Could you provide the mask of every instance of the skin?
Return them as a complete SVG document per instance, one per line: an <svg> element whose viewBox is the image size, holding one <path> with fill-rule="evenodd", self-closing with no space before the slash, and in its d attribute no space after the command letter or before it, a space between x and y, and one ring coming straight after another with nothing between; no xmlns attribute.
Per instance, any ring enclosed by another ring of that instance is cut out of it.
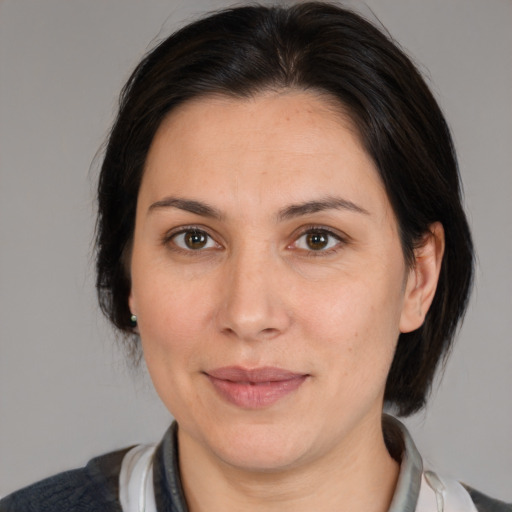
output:
<svg viewBox="0 0 512 512"><path fill-rule="evenodd" d="M145 359L156 390L179 424L180 468L190 510L350 510L387 511L396 483L398 466L385 449L381 426L384 387L399 334L420 327L434 294L443 251L443 228L436 223L417 252L414 268L406 268L397 231L397 223L377 171L349 120L323 98L306 92L286 91L262 94L247 100L211 97L190 101L172 112L160 126L150 149L139 193L131 261L132 288L128 305L137 316ZM226 365L246 368L277 367L307 376L299 387L268 407L244 408L231 403L218 393L206 373ZM192 229L200 232L204 245L186 245ZM209 206L211 211L191 206L186 200ZM314 202L324 204L322 209L311 207Z"/></svg>

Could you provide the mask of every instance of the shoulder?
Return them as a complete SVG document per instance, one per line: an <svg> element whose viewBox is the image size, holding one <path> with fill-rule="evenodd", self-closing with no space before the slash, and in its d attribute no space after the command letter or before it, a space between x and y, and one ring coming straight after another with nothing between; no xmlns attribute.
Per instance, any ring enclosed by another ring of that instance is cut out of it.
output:
<svg viewBox="0 0 512 512"><path fill-rule="evenodd" d="M469 494L478 512L512 512L512 503L507 503L490 497L464 484L463 485L464 487Z"/></svg>
<svg viewBox="0 0 512 512"><path fill-rule="evenodd" d="M123 458L129 448L92 459L84 468L68 471L43 480L10 495L0 501L0 512L67 512L71 510L83 512L93 511L112 512L121 512L118 498L119 474Z"/></svg>

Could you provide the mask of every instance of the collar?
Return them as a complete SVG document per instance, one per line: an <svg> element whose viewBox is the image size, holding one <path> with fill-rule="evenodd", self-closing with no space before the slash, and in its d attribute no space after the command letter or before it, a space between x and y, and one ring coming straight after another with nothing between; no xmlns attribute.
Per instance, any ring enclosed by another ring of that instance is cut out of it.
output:
<svg viewBox="0 0 512 512"><path fill-rule="evenodd" d="M178 424L173 422L156 451L153 463L154 473L153 475L157 510L164 510L172 512L188 512L187 506L181 482L179 467L179 457L177 437ZM403 448L401 456L400 471L395 492L388 512L415 512L422 483L422 476L423 468L422 459L412 439L405 426L399 420L384 414L385 429L391 429L394 436L402 440Z"/></svg>
<svg viewBox="0 0 512 512"><path fill-rule="evenodd" d="M422 481L423 466L422 459L408 431L404 425L394 417L385 414L383 418L383 422L386 428L394 430L401 438L403 445L400 464L400 470L394 495L388 512L415 512L421 487Z"/></svg>

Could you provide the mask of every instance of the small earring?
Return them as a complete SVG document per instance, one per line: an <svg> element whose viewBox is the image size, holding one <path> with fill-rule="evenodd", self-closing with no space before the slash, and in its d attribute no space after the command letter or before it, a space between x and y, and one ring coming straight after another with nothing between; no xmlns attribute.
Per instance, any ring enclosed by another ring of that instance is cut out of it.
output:
<svg viewBox="0 0 512 512"><path fill-rule="evenodd" d="M134 328L137 326L137 316L135 314L131 314L130 319L131 327Z"/></svg>

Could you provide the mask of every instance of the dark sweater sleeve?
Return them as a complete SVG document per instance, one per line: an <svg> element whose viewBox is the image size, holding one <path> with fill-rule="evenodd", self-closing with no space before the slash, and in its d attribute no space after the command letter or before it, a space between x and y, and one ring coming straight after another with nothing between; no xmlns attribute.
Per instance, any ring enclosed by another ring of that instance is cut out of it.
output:
<svg viewBox="0 0 512 512"><path fill-rule="evenodd" d="M507 503L490 497L464 484L463 484L466 489L470 495L478 511L479 512L512 512L512 503Z"/></svg>
<svg viewBox="0 0 512 512"><path fill-rule="evenodd" d="M122 460L129 448L104 455L91 460L86 467L62 473L36 483L30 486L15 492L0 501L0 512L122 512L118 497L119 493L119 474Z"/></svg>

